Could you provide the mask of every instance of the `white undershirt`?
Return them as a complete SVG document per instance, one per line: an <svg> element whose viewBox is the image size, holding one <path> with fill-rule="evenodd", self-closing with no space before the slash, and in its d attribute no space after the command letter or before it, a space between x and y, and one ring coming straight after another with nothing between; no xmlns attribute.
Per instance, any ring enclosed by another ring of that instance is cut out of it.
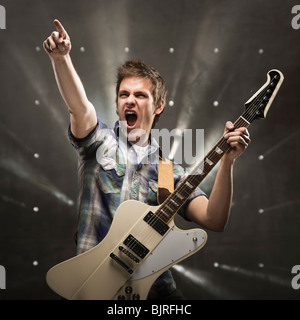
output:
<svg viewBox="0 0 300 320"><path fill-rule="evenodd" d="M145 155L146 156L148 152L148 148L149 146L147 145L143 147L141 146L136 145L138 144L133 144L132 146L134 149L137 155L137 163L140 163L142 159L143 159Z"/></svg>
<svg viewBox="0 0 300 320"><path fill-rule="evenodd" d="M129 154L126 155L131 158L127 160L126 169L122 187L120 200L122 202L129 199L129 194L131 189L130 186L132 185L132 181L134 170L134 163L139 164L145 156L147 156L148 152L148 148L149 146L147 145L143 147L133 144L130 148ZM134 152L135 152L136 156L137 157L132 157Z"/></svg>

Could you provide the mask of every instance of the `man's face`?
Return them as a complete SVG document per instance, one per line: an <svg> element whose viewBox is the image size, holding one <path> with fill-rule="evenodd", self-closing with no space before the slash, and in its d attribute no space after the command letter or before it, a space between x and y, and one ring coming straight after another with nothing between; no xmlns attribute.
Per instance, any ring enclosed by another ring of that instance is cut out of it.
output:
<svg viewBox="0 0 300 320"><path fill-rule="evenodd" d="M152 93L152 84L150 80L142 78L132 77L122 79L120 86L117 102L117 113L119 116L119 121L123 121L126 123L127 133L126 131L127 137L130 133L130 142L138 142L141 138L145 142L149 136L155 115L161 113L163 109L163 105L157 109L154 105L154 101Z"/></svg>

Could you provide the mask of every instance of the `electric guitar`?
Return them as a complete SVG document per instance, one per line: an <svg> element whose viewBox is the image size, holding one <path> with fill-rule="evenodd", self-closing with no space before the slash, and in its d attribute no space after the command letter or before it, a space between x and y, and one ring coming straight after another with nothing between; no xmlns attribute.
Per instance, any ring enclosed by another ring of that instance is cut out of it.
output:
<svg viewBox="0 0 300 320"><path fill-rule="evenodd" d="M172 194L159 206L150 206L134 200L129 200L122 203L116 212L107 236L95 247L81 254L63 262L55 266L48 271L46 278L49 287L61 296L67 299L95 299L99 300L126 299L130 300L139 299L146 299L153 282L165 271L177 263L193 254L202 248L207 240L207 233L200 229L182 230L176 227L174 220L175 214L230 147L226 140L222 137L198 165L182 181ZM245 111L234 123L235 128L248 127L253 120L259 118L265 118L270 107L284 79L283 75L280 71L273 69L268 72L266 82L245 104Z"/></svg>

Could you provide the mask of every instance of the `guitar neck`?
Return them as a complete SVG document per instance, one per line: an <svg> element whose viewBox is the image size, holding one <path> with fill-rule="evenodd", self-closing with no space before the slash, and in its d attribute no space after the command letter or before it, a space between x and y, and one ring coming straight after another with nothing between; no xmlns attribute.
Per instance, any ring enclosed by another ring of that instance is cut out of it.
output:
<svg viewBox="0 0 300 320"><path fill-rule="evenodd" d="M223 136L207 154L199 164L193 169L189 175L187 175L174 191L163 203L160 207L155 214L162 220L167 223L174 217L176 213L199 185L206 177L219 161L225 153L230 147L225 138ZM234 128L247 127L250 125L250 122L246 120L242 114L234 123Z"/></svg>
<svg viewBox="0 0 300 320"><path fill-rule="evenodd" d="M207 154L199 164L192 170L190 174L185 177L172 194L171 193L154 214L166 223L167 223L174 217L176 213L208 174L215 166L230 147L226 140L223 136ZM265 118L268 111L283 81L283 76L281 72L275 69L273 69L268 72L267 81L246 103L244 112L234 123L234 128L248 127L252 121L258 118Z"/></svg>

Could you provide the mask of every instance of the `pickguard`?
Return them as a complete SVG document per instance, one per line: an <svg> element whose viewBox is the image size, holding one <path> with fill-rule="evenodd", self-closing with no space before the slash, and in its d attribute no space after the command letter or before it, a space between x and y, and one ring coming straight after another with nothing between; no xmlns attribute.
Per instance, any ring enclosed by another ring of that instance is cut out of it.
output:
<svg viewBox="0 0 300 320"><path fill-rule="evenodd" d="M185 230L181 230L175 227L172 227L168 234L164 237L156 248L152 252L143 262L141 266L136 269L130 278L132 280L136 280L141 279L150 275L160 270L169 265L171 265L180 260L184 257L191 254L201 248L205 244L207 237L205 231L198 229Z"/></svg>

